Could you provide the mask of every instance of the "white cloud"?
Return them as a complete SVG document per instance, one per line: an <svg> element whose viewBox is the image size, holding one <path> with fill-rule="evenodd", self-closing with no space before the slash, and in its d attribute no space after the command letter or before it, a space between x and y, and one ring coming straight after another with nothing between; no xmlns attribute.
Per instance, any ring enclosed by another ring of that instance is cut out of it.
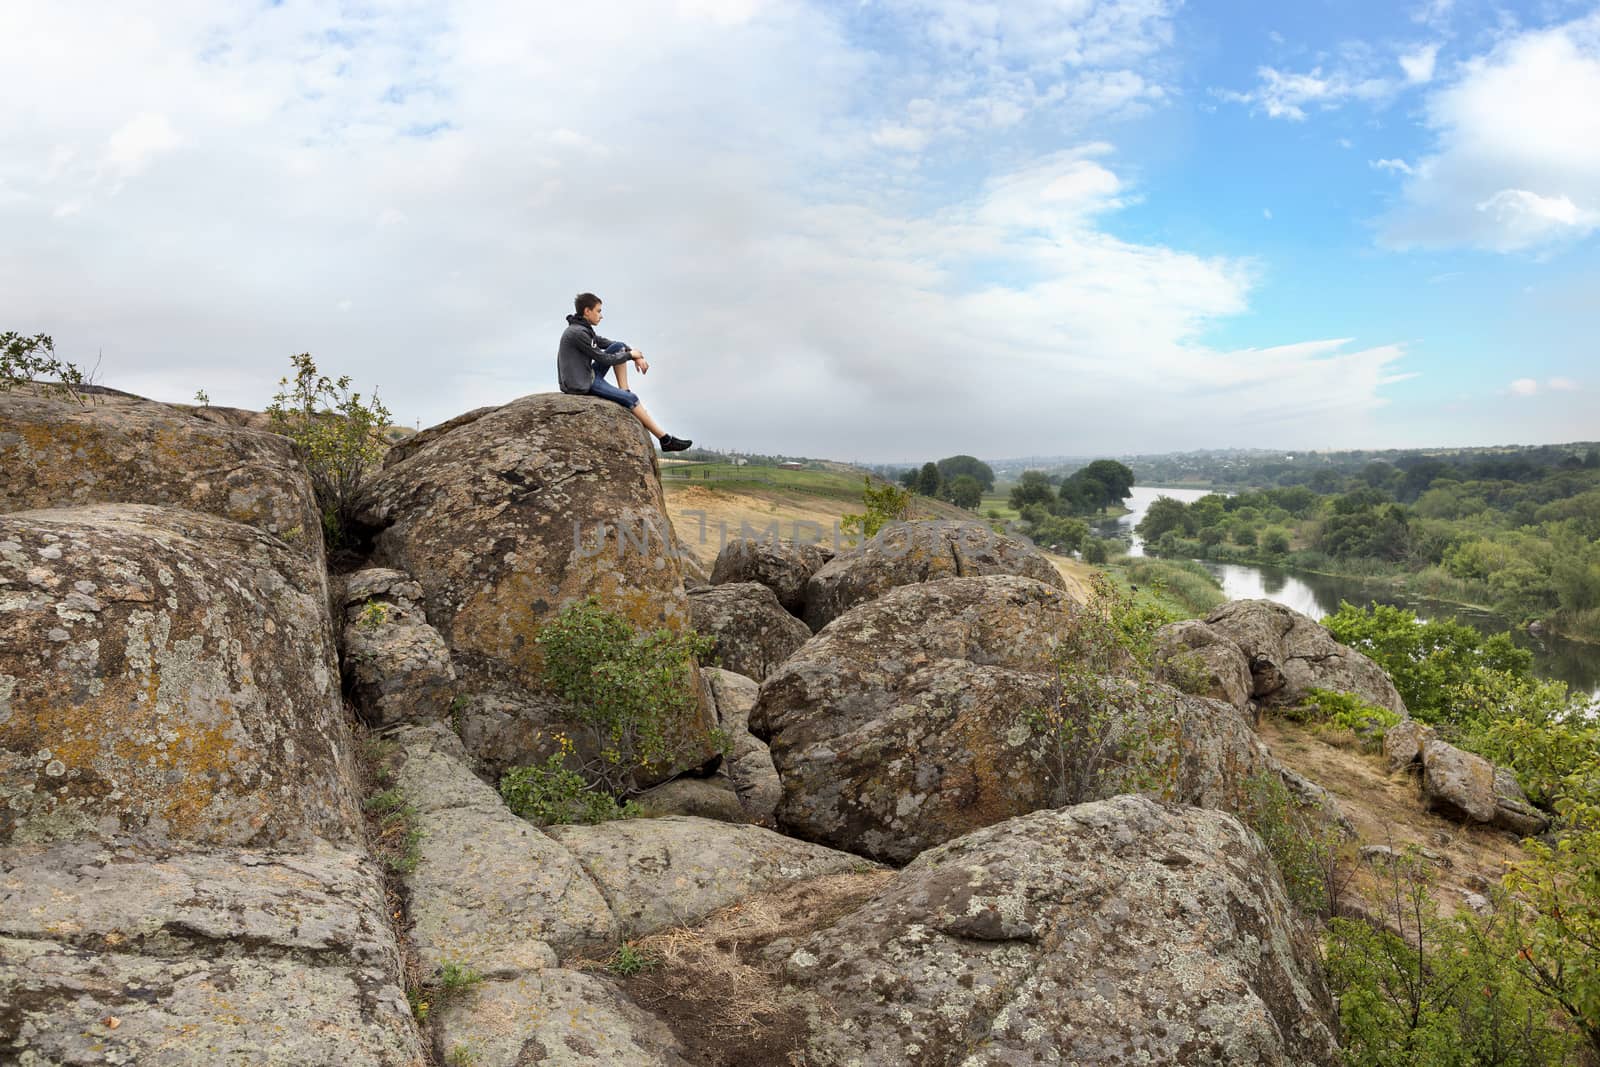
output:
<svg viewBox="0 0 1600 1067"><path fill-rule="evenodd" d="M1531 378L1520 378L1511 382L1508 388L1513 395L1525 397L1537 395L1538 390L1538 384L1536 380Z"/></svg>
<svg viewBox="0 0 1600 1067"><path fill-rule="evenodd" d="M1248 310L1256 265L1112 236L1106 217L1139 198L1139 180L1108 144L1071 130L1166 98L1158 58L1171 34L1165 5L1151 0L1080 0L1070 5L889 4L888 14L920 42L911 55L878 51L839 8L786 1L675 6L620 0L604 11L499 0L352 9L175 0L171 5L12 5L0 7L0 64L33 90L28 106L0 109L0 221L9 241L0 274L13 329L52 331L65 359L104 348L108 384L179 402L203 386L217 403L260 406L293 352L310 350L326 368L378 387L402 421L433 423L472 407L554 387L553 343L574 292L590 288L607 298L608 326L652 355L642 394L668 427L711 445L853 458L1188 446L1211 441L1217 415L1263 439L1296 443L1320 414L1333 415L1350 442L1361 440L1404 351L1327 341L1228 352L1204 340L1221 323ZM1063 150L1038 159L1005 131L1043 117ZM947 144L957 144L955 179L928 176Z"/></svg>
<svg viewBox="0 0 1600 1067"><path fill-rule="evenodd" d="M1396 173L1407 174L1413 173L1413 168L1405 161L1401 159L1381 159L1370 162L1370 166L1374 169L1391 171Z"/></svg>
<svg viewBox="0 0 1600 1067"><path fill-rule="evenodd" d="M1398 61L1409 84L1422 84L1431 81L1434 75L1437 58L1440 47L1439 43L1431 43L1420 47L1413 51L1400 54Z"/></svg>
<svg viewBox="0 0 1600 1067"><path fill-rule="evenodd" d="M1600 229L1600 111L1591 102L1600 98L1600 14L1564 24L1508 36L1489 53L1462 64L1458 78L1430 95L1424 113L1435 142L1431 153L1418 161L1403 187L1401 201L1384 223L1383 240L1394 247L1475 246L1508 253L1581 239Z"/></svg>
<svg viewBox="0 0 1600 1067"><path fill-rule="evenodd" d="M1553 377L1546 382L1546 387L1553 391L1578 391L1579 385L1575 380L1565 377Z"/></svg>
<svg viewBox="0 0 1600 1067"><path fill-rule="evenodd" d="M1268 208L1263 208L1263 218L1270 221L1273 217L1271 210Z"/></svg>
<svg viewBox="0 0 1600 1067"><path fill-rule="evenodd" d="M1324 71L1320 66L1306 73L1286 72L1270 66L1262 66L1257 70L1258 86L1251 91L1213 90L1221 99L1250 106L1272 118L1300 121L1307 119L1307 108L1333 109L1351 100L1378 100L1391 96L1396 87L1392 81L1379 77L1369 77L1345 70Z"/></svg>

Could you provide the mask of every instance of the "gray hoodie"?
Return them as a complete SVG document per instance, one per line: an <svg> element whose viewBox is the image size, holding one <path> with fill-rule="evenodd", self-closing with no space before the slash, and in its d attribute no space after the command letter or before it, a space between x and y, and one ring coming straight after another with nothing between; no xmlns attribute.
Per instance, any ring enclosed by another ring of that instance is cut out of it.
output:
<svg viewBox="0 0 1600 1067"><path fill-rule="evenodd" d="M616 343L596 334L591 326L579 315L567 315L568 324L560 339L557 358L560 388L564 393L587 394L595 381L594 364L614 366L628 361L627 346L615 354L609 354L604 350Z"/></svg>

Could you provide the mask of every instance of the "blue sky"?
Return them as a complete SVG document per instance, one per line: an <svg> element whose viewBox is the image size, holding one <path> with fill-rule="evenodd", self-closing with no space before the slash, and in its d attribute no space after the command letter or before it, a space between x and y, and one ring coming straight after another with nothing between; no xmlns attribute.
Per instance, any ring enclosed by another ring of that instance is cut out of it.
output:
<svg viewBox="0 0 1600 1067"><path fill-rule="evenodd" d="M606 298L606 330L644 349L654 366L638 390L671 431L717 447L877 460L1257 446L1296 448L1452 445L1595 439L1600 290L1600 6L1590 3L1179 3L1174 0L878 0L661 0L570 5L477 0L456 3L83 3L0 9L0 60L10 72L0 163L0 328L51 332L66 357L100 363L106 384L177 402L203 387L215 402L260 408L298 350L380 392L401 420L416 425L554 386L553 343L574 292L590 288Z"/></svg>

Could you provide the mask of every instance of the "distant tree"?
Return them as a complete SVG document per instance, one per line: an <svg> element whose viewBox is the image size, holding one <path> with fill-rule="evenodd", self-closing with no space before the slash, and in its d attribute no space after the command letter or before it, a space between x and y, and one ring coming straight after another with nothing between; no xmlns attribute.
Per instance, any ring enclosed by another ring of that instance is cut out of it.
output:
<svg viewBox="0 0 1600 1067"><path fill-rule="evenodd" d="M930 461L924 464L920 469L914 489L917 494L930 497L939 497L942 483L936 464Z"/></svg>
<svg viewBox="0 0 1600 1067"><path fill-rule="evenodd" d="M957 475L947 483L945 495L950 502L969 510L976 510L982 502L983 489L979 481L972 475L963 473Z"/></svg>
<svg viewBox="0 0 1600 1067"><path fill-rule="evenodd" d="M1020 512L1030 504L1042 505L1048 510L1053 509L1057 499L1055 489L1050 483L1046 475L1038 471L1024 471L1019 481L1010 491L1009 502L1012 508Z"/></svg>
<svg viewBox="0 0 1600 1067"><path fill-rule="evenodd" d="M1100 483L1105 487L1107 503L1120 502L1130 495L1135 480L1133 472L1122 463L1112 460L1095 460L1078 473Z"/></svg>
<svg viewBox="0 0 1600 1067"><path fill-rule="evenodd" d="M960 475L969 475L977 481L982 492L987 492L993 489L995 482L994 472L989 465L970 455L957 455L937 461L937 466L942 480L948 484Z"/></svg>
<svg viewBox="0 0 1600 1067"><path fill-rule="evenodd" d="M919 470L915 467L908 468L899 475L898 480L902 487L915 491L919 476Z"/></svg>
<svg viewBox="0 0 1600 1067"><path fill-rule="evenodd" d="M1279 528L1270 528L1262 534L1260 541L1262 550L1269 555L1282 555L1287 553L1292 545L1287 532Z"/></svg>
<svg viewBox="0 0 1600 1067"><path fill-rule="evenodd" d="M1582 465L1587 469L1593 469L1600 468L1600 447L1591 447L1587 452Z"/></svg>
<svg viewBox="0 0 1600 1067"><path fill-rule="evenodd" d="M1185 521L1187 508L1181 501L1161 495L1147 509L1145 515L1135 530L1143 540L1152 543L1160 539L1162 535L1170 531L1184 532L1186 525Z"/></svg>

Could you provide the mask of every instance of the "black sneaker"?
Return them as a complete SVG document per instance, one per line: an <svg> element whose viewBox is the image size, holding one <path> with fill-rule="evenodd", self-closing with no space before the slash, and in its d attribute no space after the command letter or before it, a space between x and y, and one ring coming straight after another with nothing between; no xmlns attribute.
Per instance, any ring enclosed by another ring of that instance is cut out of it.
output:
<svg viewBox="0 0 1600 1067"><path fill-rule="evenodd" d="M660 447L663 452L675 452L689 449L693 445L691 440L677 438L667 433L660 440Z"/></svg>

